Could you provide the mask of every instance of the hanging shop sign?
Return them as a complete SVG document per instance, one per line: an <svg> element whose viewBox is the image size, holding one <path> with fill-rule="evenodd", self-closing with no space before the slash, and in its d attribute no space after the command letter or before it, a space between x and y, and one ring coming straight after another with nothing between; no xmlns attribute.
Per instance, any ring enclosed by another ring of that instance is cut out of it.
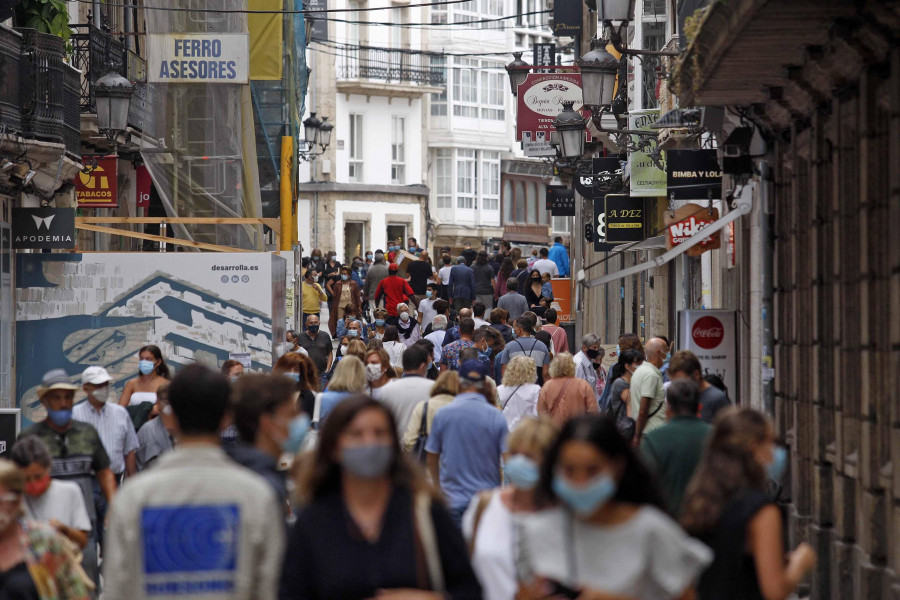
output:
<svg viewBox="0 0 900 600"><path fill-rule="evenodd" d="M610 194L605 196L605 209L606 243L623 243L638 242L644 239L644 219L645 215L644 200L640 198L633 198L627 194Z"/></svg>
<svg viewBox="0 0 900 600"><path fill-rule="evenodd" d="M673 216L672 212L667 211L665 215L666 236L667 248L670 250L683 243L719 218L718 209L691 203L682 206L675 210ZM715 232L696 245L687 250L686 255L691 256L699 256L708 250L720 248L721 244L720 232Z"/></svg>
<svg viewBox="0 0 900 600"><path fill-rule="evenodd" d="M570 101L574 102L574 109L586 117L590 117L590 110L582 104L581 73L563 73L541 74L529 73L524 82L518 86L517 101L517 141L523 142L523 150L526 156L555 156L555 150L550 143L551 134L556 132L553 124L555 119L563 109L563 102ZM592 138L586 129L586 141L591 142Z"/></svg>
<svg viewBox="0 0 900 600"><path fill-rule="evenodd" d="M721 197L722 189L722 172L719 166L715 150L707 149L698 150L668 150L666 156L668 198L676 200L709 199L717 199Z"/></svg>
<svg viewBox="0 0 900 600"><path fill-rule="evenodd" d="M145 165L140 165L135 168L136 174L136 206L139 208L149 208L150 204L150 197L152 186L152 180L149 171Z"/></svg>
<svg viewBox="0 0 900 600"><path fill-rule="evenodd" d="M556 185L548 185L546 188L547 202L552 216L575 216L575 199L574 197L575 191L566 186Z"/></svg>
<svg viewBox="0 0 900 600"><path fill-rule="evenodd" d="M697 356L703 368L703 375L711 374L718 375L725 384L732 402L738 404L738 353L736 319L736 312L725 310L683 310L678 312L678 349L691 351Z"/></svg>
<svg viewBox="0 0 900 600"><path fill-rule="evenodd" d="M614 179L617 173L622 170L622 161L616 157L601 157L592 159L592 175L576 175L574 178L574 185L575 189L581 196L591 199L599 194L594 190L603 189L603 183ZM605 194L599 193L600 198Z"/></svg>
<svg viewBox="0 0 900 600"><path fill-rule="evenodd" d="M593 239L595 252L609 252L614 250L617 244L609 243L607 237L605 198L596 196L593 200L594 215L593 222Z"/></svg>
<svg viewBox="0 0 900 600"><path fill-rule="evenodd" d="M597 157L592 160L592 169L593 175L584 177L575 176L576 191L581 185L584 192L578 191L586 198L592 198L594 213L592 238L595 252L608 252L613 250L617 244L610 243L607 238L606 203L604 194L597 192L598 187L595 186L596 178L612 178L617 171L621 170L622 162L619 157Z"/></svg>
<svg viewBox="0 0 900 600"><path fill-rule="evenodd" d="M665 168L661 168L656 163L646 152L630 152L628 158L630 166L630 182L631 196L640 197L655 197L666 196L667 186L667 176ZM659 109L632 111L629 116L629 129L634 130L654 131L650 126L659 119ZM665 167L666 153L661 152L660 162ZM634 142L639 143L637 136L632 136Z"/></svg>
<svg viewBox="0 0 900 600"><path fill-rule="evenodd" d="M557 319L559 323L575 321L576 316L572 311L572 297L571 278L555 278L551 280L551 285L553 292L553 301L551 305L557 312Z"/></svg>
<svg viewBox="0 0 900 600"><path fill-rule="evenodd" d="M67 208L46 207L38 208L25 208L20 207L12 209L12 223L13 249L75 249L75 208Z"/></svg>
<svg viewBox="0 0 900 600"><path fill-rule="evenodd" d="M551 43L535 43L533 46L533 60L532 64L538 66L551 66L556 64L555 60L556 48L555 44ZM553 73L552 70L547 72Z"/></svg>
<svg viewBox="0 0 900 600"><path fill-rule="evenodd" d="M76 199L80 208L116 208L118 204L117 183L117 174L118 158L114 156L83 156L83 165L97 165L88 167L87 172L83 171L78 173L75 182Z"/></svg>
<svg viewBox="0 0 900 600"><path fill-rule="evenodd" d="M328 11L328 0L304 0L303 7L307 12L304 16L305 19L312 21L310 39L306 42L317 41L328 41L328 21L326 13L315 14L318 11Z"/></svg>
<svg viewBox="0 0 900 600"><path fill-rule="evenodd" d="M210 34L175 33L171 34L147 34L147 59L148 81L152 83L209 83L242 84L248 83L249 64L249 36L245 33L220 33Z"/></svg>
<svg viewBox="0 0 900 600"><path fill-rule="evenodd" d="M582 35L582 27L583 21L582 12L584 3L580 0L556 0L553 4L553 23L552 28L554 37L573 37Z"/></svg>

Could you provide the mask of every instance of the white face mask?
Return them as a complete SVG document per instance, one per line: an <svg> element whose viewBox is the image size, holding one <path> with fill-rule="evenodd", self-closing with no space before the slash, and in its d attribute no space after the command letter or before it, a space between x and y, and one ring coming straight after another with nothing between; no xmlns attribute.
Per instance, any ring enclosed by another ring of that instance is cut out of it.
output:
<svg viewBox="0 0 900 600"><path fill-rule="evenodd" d="M348 345L341 345L340 347L341 353L342 355L346 355L346 354L348 350Z"/></svg>
<svg viewBox="0 0 900 600"><path fill-rule="evenodd" d="M367 364L366 369L366 377L369 382L373 382L379 379L382 375L382 369L380 364Z"/></svg>
<svg viewBox="0 0 900 600"><path fill-rule="evenodd" d="M406 322L408 322L410 318L409 313L405 312L401 313L400 313L399 317L401 321Z"/></svg>
<svg viewBox="0 0 900 600"><path fill-rule="evenodd" d="M96 389L91 392L91 397L96 401L101 403L105 403L109 401L110 397L110 389L108 385L107 387L101 388Z"/></svg>

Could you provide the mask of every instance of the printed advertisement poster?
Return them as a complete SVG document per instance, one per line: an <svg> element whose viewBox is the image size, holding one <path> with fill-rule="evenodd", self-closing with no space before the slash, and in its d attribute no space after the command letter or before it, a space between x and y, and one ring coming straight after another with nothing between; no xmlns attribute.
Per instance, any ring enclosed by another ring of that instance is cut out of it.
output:
<svg viewBox="0 0 900 600"><path fill-rule="evenodd" d="M571 278L552 278L551 283L553 291L553 300L552 307L557 311L559 323L568 322L573 322L576 316L572 314Z"/></svg>
<svg viewBox="0 0 900 600"><path fill-rule="evenodd" d="M667 173L665 167L665 152L662 153L661 161L663 168L658 167L646 152L631 152L629 156L631 179L631 197L665 197L667 190ZM649 126L659 120L659 109L632 111L629 116L629 129L638 130L655 131ZM637 143L639 138L632 136L633 140Z"/></svg>
<svg viewBox="0 0 900 600"><path fill-rule="evenodd" d="M727 310L684 310L678 312L678 350L690 350L699 358L704 375L713 374L717 375L724 381L731 401L736 404L739 402L738 393L738 354L736 323L736 312Z"/></svg>
<svg viewBox="0 0 900 600"><path fill-rule="evenodd" d="M46 416L35 392L45 371L62 367L80 385L80 375L87 366L103 365L112 375L113 397L119 398L127 382L138 374L138 349L149 344L158 345L173 372L194 362L217 368L234 353L249 353L251 369L268 371L273 363L273 352L284 346L285 259L272 254L228 253L95 253L87 254L16 254L16 391L25 426Z"/></svg>

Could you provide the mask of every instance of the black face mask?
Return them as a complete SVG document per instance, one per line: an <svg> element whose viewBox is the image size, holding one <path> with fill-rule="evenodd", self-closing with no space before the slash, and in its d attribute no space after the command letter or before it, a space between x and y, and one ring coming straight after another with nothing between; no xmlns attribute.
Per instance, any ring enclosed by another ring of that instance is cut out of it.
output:
<svg viewBox="0 0 900 600"><path fill-rule="evenodd" d="M321 326L317 325L309 325L308 328L309 333L314 335L318 333Z"/></svg>
<svg viewBox="0 0 900 600"><path fill-rule="evenodd" d="M590 349L588 350L587 350L586 354L589 358L594 359L598 357L600 353L600 351L596 349Z"/></svg>

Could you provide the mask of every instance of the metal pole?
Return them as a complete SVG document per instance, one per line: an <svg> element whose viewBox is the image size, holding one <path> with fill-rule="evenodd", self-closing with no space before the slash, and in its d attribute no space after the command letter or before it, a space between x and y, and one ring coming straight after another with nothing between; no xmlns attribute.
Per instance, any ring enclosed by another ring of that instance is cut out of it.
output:
<svg viewBox="0 0 900 600"><path fill-rule="evenodd" d="M279 250L284 251L290 251L292 242L296 234L292 234L291 229L294 219L292 215L291 159L293 152L293 140L290 134L290 125L286 122L283 126L281 141L280 180L280 239Z"/></svg>

